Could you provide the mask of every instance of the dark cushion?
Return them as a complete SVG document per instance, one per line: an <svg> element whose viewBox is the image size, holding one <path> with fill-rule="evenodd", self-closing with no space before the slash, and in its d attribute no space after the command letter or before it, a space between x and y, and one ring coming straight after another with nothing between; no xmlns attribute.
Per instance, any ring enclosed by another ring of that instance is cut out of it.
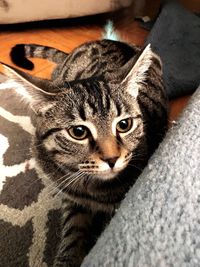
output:
<svg viewBox="0 0 200 267"><path fill-rule="evenodd" d="M172 98L191 93L196 89L200 82L200 18L196 15L187 10L175 1L166 1L161 10L161 12L156 21L146 41L146 44L151 43L153 50L160 55L163 62L164 78L169 98Z"/></svg>

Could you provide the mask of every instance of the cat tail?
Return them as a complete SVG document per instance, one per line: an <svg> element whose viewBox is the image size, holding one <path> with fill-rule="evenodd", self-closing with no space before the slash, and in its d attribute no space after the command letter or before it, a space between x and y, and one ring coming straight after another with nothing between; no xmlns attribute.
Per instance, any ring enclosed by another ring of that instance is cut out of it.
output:
<svg viewBox="0 0 200 267"><path fill-rule="evenodd" d="M114 41L120 41L121 39L120 35L119 34L115 29L113 25L113 22L110 20L109 19L104 28L104 33L103 31L102 38L105 39L106 39Z"/></svg>
<svg viewBox="0 0 200 267"><path fill-rule="evenodd" d="M11 49L10 55L12 62L16 64L18 66L28 70L32 70L34 68L34 64L28 59L26 59L30 57L33 58L39 58L48 59L48 60L58 64L62 63L66 58L68 54L64 52L57 49L51 47L33 44L18 44Z"/></svg>

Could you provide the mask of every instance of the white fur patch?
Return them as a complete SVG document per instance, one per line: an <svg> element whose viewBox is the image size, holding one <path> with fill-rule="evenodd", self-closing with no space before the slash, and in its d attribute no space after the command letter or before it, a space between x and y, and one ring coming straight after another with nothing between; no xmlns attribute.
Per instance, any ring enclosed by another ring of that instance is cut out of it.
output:
<svg viewBox="0 0 200 267"><path fill-rule="evenodd" d="M0 90L11 89L18 87L18 83L14 82L16 81L9 80L0 84Z"/></svg>
<svg viewBox="0 0 200 267"><path fill-rule="evenodd" d="M110 171L111 169L108 164L108 163L102 161L101 165L100 163L99 166L99 171L103 171L102 172L106 171Z"/></svg>
<svg viewBox="0 0 200 267"><path fill-rule="evenodd" d="M52 137L48 138L44 141L44 144L45 148L49 151L51 151L57 147L57 145L55 141Z"/></svg>

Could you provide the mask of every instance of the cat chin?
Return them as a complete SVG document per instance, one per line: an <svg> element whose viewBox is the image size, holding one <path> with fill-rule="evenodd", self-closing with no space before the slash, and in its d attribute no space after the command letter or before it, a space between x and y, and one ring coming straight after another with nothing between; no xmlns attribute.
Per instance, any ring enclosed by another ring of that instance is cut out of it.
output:
<svg viewBox="0 0 200 267"><path fill-rule="evenodd" d="M120 172L106 171L101 171L103 172L99 172L95 174L92 175L99 180L104 181L111 180L117 178L117 176L118 176Z"/></svg>

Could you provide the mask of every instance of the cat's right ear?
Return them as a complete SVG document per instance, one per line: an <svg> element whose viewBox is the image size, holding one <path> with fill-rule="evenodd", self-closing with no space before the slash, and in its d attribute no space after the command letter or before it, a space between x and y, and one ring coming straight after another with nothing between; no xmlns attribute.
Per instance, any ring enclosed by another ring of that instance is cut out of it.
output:
<svg viewBox="0 0 200 267"><path fill-rule="evenodd" d="M107 79L108 79L119 82L120 84L120 88L122 88L128 92L129 94L135 98L138 96L140 89L144 87L150 74L150 69L153 67L158 75L158 77L162 77L162 66L160 58L152 51L150 44L149 44L139 53L134 57L132 58L122 67L113 72L106 74Z"/></svg>
<svg viewBox="0 0 200 267"><path fill-rule="evenodd" d="M6 76L8 78L4 83L0 84L0 89L6 89L10 88L15 89L15 90L30 106L35 112L39 111L43 107L47 106L47 104L49 104L53 101L53 97L55 97L56 93L49 92L52 86L52 82L48 80L43 79L31 76L30 74L25 73L22 71L9 66L6 64L0 62L3 69L3 72Z"/></svg>
<svg viewBox="0 0 200 267"><path fill-rule="evenodd" d="M137 98L138 95L141 88L142 89L147 84L149 75L153 71L149 71L153 68L157 75L159 72L159 78L162 74L162 65L159 57L152 51L151 46L149 43L136 57L132 59L125 65L125 69L124 73L126 73L125 77L121 83L122 87L126 88L127 92L134 97ZM128 73L125 72L128 70Z"/></svg>

